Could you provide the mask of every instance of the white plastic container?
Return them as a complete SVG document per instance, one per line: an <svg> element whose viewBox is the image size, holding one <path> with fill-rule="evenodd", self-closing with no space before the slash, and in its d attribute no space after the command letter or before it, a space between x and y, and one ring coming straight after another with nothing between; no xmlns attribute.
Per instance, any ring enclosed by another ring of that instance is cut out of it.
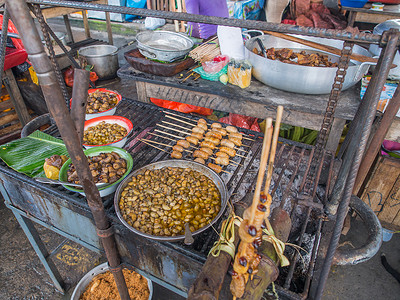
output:
<svg viewBox="0 0 400 300"><path fill-rule="evenodd" d="M90 283L95 276L104 273L108 271L109 269L108 262L101 264L98 266L89 271L79 282L75 288L73 293L71 297L71 300L79 300L80 297L84 292L86 288ZM142 276L145 277L148 283L148 287L150 292L149 295L149 300L152 299L153 291L152 281L146 277Z"/></svg>
<svg viewBox="0 0 400 300"><path fill-rule="evenodd" d="M381 23L374 27L373 33L378 35L382 35L383 32L388 30L391 28L399 29L400 31L400 19L391 19L393 20L388 20L382 23ZM388 73L388 78L394 80L399 80L400 78L400 56L398 52L398 50L394 58L393 63L397 65L397 67L390 70L389 75ZM370 44L369 49L370 53L374 56L379 56L381 52L381 48L379 46L375 44Z"/></svg>

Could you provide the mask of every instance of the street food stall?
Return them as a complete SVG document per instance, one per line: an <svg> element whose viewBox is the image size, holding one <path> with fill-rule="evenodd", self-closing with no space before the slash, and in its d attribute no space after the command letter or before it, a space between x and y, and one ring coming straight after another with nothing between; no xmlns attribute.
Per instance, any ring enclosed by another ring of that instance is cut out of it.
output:
<svg viewBox="0 0 400 300"><path fill-rule="evenodd" d="M120 97L118 92L103 90L106 95L117 94L115 115L120 117L115 123L121 127L126 137L120 148L94 147L89 138L85 137L83 124L89 79L84 71L76 69L76 76L81 76L73 90L70 118L69 111L70 100L58 83L60 70L54 69L44 50L24 1L6 1L12 19L20 33L31 62L35 68L51 115L41 118L52 125L43 131L53 138L62 138L71 159L61 167L59 177L63 185L45 184L35 178L14 170L2 161L0 165L1 191L7 205L17 218L57 288L63 292L62 279L54 265L47 257L46 250L31 221L36 222L96 252L105 253L122 299L128 299L121 270L123 265L129 265L147 277L180 295L194 299L202 298L229 299L238 290L237 279L244 283L243 291L238 298L260 299L271 282L275 282L276 293L284 299L320 298L332 263L353 264L369 259L379 249L382 233L380 225L372 211L351 193L375 115L377 102L398 45L399 33L391 30L382 36L365 33L321 29L248 20L241 20L68 1L32 0L36 14L39 18L41 4L206 23L328 39L341 47L328 95L307 95L281 90L272 82L267 86L254 80L248 89L202 80L182 83L182 78L158 76L134 69L131 65L122 66L117 74L136 83L139 101ZM150 96L267 119L266 134L203 119L195 115L176 112L147 103ZM352 60L361 50L354 42L378 44L384 47L376 63L375 74L360 105L346 77L346 71L354 77L360 72L361 62ZM349 205L367 224L370 234L367 244L353 252L336 249ZM315 147L272 136L272 116L278 129L281 120L319 130ZM233 211L245 220L240 224L253 220L259 228L248 222L246 230L233 235L233 255L220 251L219 258L209 254L221 237L219 232ZM258 270L247 265L242 247L250 247L263 224L265 218L268 233L267 240L252 248L252 256L260 245ZM353 120L350 134L337 158L334 152L345 120ZM34 131L43 124L37 120L24 127L24 138L46 139ZM93 180L104 169L94 170L94 165L111 162L112 166L107 167L107 180ZM208 196L203 199L202 192L186 188L189 181L207 190ZM150 196L141 194L144 189L156 202L137 202ZM266 168L267 177L264 194L259 197ZM235 248L240 237L239 252L244 256L235 255ZM92 118L90 126L103 126ZM270 220L264 217L266 211L272 210ZM42 27L52 36L51 30L43 23ZM214 151L222 140L219 155ZM86 155L91 156L91 161L86 165ZM100 145L114 143L101 140ZM228 271L233 257L233 270ZM268 153L269 147L271 152L267 169ZM255 222L257 214L263 217ZM265 244L275 247L264 249ZM286 242L295 246L284 246Z"/></svg>

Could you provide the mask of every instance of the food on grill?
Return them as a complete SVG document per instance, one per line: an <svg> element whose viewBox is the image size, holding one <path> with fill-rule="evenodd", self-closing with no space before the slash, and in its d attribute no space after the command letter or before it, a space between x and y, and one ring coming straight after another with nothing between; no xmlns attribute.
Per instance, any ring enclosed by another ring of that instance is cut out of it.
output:
<svg viewBox="0 0 400 300"><path fill-rule="evenodd" d="M237 132L235 133L236 132L232 132L230 133L229 134L229 139L234 138L240 139L240 141L243 137L242 134Z"/></svg>
<svg viewBox="0 0 400 300"><path fill-rule="evenodd" d="M234 157L236 155L236 151L233 149L228 147L222 146L221 146L219 150L226 153L231 157Z"/></svg>
<svg viewBox="0 0 400 300"><path fill-rule="evenodd" d="M219 123L215 123L217 122L211 124L211 126L212 129L218 128L222 128L222 125Z"/></svg>
<svg viewBox="0 0 400 300"><path fill-rule="evenodd" d="M197 138L198 140L202 140L204 136L202 135L204 134L194 132L193 131L191 135Z"/></svg>
<svg viewBox="0 0 400 300"><path fill-rule="evenodd" d="M314 67L336 67L339 65L330 61L328 55L322 53L316 52L307 53L306 51L295 52L293 49L284 48L276 49L272 47L272 48L267 49L266 54L266 58L273 60L278 60L284 63L295 64ZM257 51L256 54L263 55Z"/></svg>
<svg viewBox="0 0 400 300"><path fill-rule="evenodd" d="M123 189L119 203L119 207L123 217L129 225L136 229L148 234L160 236L171 236L182 235L184 232L185 223L189 223L191 232L193 232L205 226L215 218L220 210L221 206L221 196L214 182L206 176L189 168L166 167L158 170L148 170L143 174L133 176L127 186Z"/></svg>
<svg viewBox="0 0 400 300"><path fill-rule="evenodd" d="M220 143L221 143L221 147L222 146L228 147L233 149L235 146L235 144L230 140L226 139L222 139Z"/></svg>
<svg viewBox="0 0 400 300"><path fill-rule="evenodd" d="M212 137L205 137L204 140L206 142L210 142L214 144L215 146L219 145L220 141L220 139Z"/></svg>
<svg viewBox="0 0 400 300"><path fill-rule="evenodd" d="M94 126L88 127L84 132L83 140L84 144L91 145L100 145L109 144L118 141L125 137L128 133L126 128L118 124L114 123L106 123L105 121L101 121L101 122Z"/></svg>
<svg viewBox="0 0 400 300"><path fill-rule="evenodd" d="M218 157L225 157L229 159L229 155L227 153L220 151L218 151L215 155Z"/></svg>
<svg viewBox="0 0 400 300"><path fill-rule="evenodd" d="M195 133L199 133L203 135L205 132L205 130L204 129L197 126L195 126L194 128L193 126L192 132Z"/></svg>
<svg viewBox="0 0 400 300"><path fill-rule="evenodd" d="M98 155L87 157L90 169L95 183L114 183L119 179L126 173L127 167L127 163L125 159L120 157L119 153L113 152L108 153L101 153ZM80 184L79 179L77 173L73 164L72 163L67 171L67 181L71 183L75 183Z"/></svg>
<svg viewBox="0 0 400 300"><path fill-rule="evenodd" d="M202 164L205 164L205 160L199 157L198 157L194 159L194 161Z"/></svg>
<svg viewBox="0 0 400 300"><path fill-rule="evenodd" d="M188 141L184 140L178 140L177 143L177 145L182 146L182 147L187 149L188 148L190 147L190 143Z"/></svg>
<svg viewBox="0 0 400 300"><path fill-rule="evenodd" d="M199 140L195 137L191 135L192 136L187 136L186 139L188 142L194 145L197 145L199 142Z"/></svg>
<svg viewBox="0 0 400 300"><path fill-rule="evenodd" d="M117 105L118 101L118 100L117 96L113 93L96 90L95 92L89 94L87 100L87 104L86 113L89 114L97 113L105 111L113 108Z"/></svg>
<svg viewBox="0 0 400 300"><path fill-rule="evenodd" d="M217 133L221 134L222 137L221 138L227 135L227 130L223 128L213 128L212 130L215 132L219 132Z"/></svg>
<svg viewBox="0 0 400 300"><path fill-rule="evenodd" d="M178 145L174 145L172 148L173 150L179 152L183 152L183 150L184 150L182 146Z"/></svg>
<svg viewBox="0 0 400 300"><path fill-rule="evenodd" d="M235 143L233 144L239 147L243 144L242 143L241 139L233 137L230 136L229 139L232 143Z"/></svg>
<svg viewBox="0 0 400 300"><path fill-rule="evenodd" d="M238 131L236 127L232 126L228 126L225 128L228 133L237 133Z"/></svg>
<svg viewBox="0 0 400 300"><path fill-rule="evenodd" d="M207 121L204 119L200 118L197 123L198 124L203 124L207 125Z"/></svg>
<svg viewBox="0 0 400 300"><path fill-rule="evenodd" d="M215 172L219 174L222 170L222 167L218 165L212 163L208 163L208 167L215 171Z"/></svg>
<svg viewBox="0 0 400 300"><path fill-rule="evenodd" d="M174 158L181 159L182 157L182 153L178 151L174 151L171 153L171 157Z"/></svg>
<svg viewBox="0 0 400 300"><path fill-rule="evenodd" d="M216 131L212 130L213 131L209 131L206 133L206 137L210 137L220 139L218 140L222 139L222 134Z"/></svg>
<svg viewBox="0 0 400 300"><path fill-rule="evenodd" d="M228 158L221 156L217 156L215 159L215 163L218 164L226 166L229 165L229 158Z"/></svg>
<svg viewBox="0 0 400 300"><path fill-rule="evenodd" d="M205 131L209 130L208 129L207 124L202 123L198 123L197 126L198 127L204 130Z"/></svg>
<svg viewBox="0 0 400 300"><path fill-rule="evenodd" d="M96 275L89 284L79 299L81 300L104 299L120 299L119 293L115 282L114 277L110 271ZM150 293L148 286L147 279L135 272L127 269L123 269L123 273L127 286L129 294L131 299L142 300L148 300Z"/></svg>
<svg viewBox="0 0 400 300"><path fill-rule="evenodd" d="M201 150L195 150L193 153L193 157L199 157L205 160L207 160L209 156L207 153Z"/></svg>
<svg viewBox="0 0 400 300"><path fill-rule="evenodd" d="M212 149L212 150L216 148L214 147L216 147L214 143L207 141L203 141L200 143L200 147L206 147Z"/></svg>
<svg viewBox="0 0 400 300"><path fill-rule="evenodd" d="M46 158L43 167L46 177L52 179L57 180L59 177L59 172L62 166L68 159L68 157L64 155L53 155L52 157Z"/></svg>
<svg viewBox="0 0 400 300"><path fill-rule="evenodd" d="M201 147L200 150L207 153L208 155L212 155L213 154L213 150L211 148L205 147Z"/></svg>

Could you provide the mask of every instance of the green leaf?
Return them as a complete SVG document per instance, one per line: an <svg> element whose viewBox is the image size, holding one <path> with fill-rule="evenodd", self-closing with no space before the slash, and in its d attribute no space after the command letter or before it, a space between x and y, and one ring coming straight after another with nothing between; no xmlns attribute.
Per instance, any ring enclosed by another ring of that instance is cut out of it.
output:
<svg viewBox="0 0 400 300"><path fill-rule="evenodd" d="M68 152L62 140L53 137L40 131L36 131L27 137L16 140L0 146L0 158L11 168L30 177L44 176L43 166L45 159L53 155L68 155Z"/></svg>

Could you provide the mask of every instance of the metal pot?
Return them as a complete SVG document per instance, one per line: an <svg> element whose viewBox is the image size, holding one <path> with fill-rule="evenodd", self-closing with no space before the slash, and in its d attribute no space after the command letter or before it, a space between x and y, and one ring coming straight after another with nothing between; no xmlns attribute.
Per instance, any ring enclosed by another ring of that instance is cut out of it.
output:
<svg viewBox="0 0 400 300"><path fill-rule="evenodd" d="M182 58L189 53L194 44L191 39L178 33L166 31L155 31L149 32L141 32L136 35L136 39L138 44L137 46L141 54L147 58L154 59L167 62L171 62Z"/></svg>
<svg viewBox="0 0 400 300"><path fill-rule="evenodd" d="M275 88L290 92L305 94L326 94L330 93L337 69L336 67L313 67L284 63L277 60L273 60L263 57L252 52L254 48L260 49L256 41L257 38L261 39L266 49L273 47L277 49L284 48L289 48L297 51L308 50L315 51L316 49L290 41L267 35L254 37L246 41L245 47L246 57L253 66L252 73L254 77L265 84ZM343 90L347 89L356 84L368 71L370 65L374 65L374 63L361 63L351 59L343 85ZM300 38L335 47L341 49L343 45L342 41L320 38L299 36ZM354 44L353 53L360 54L371 57L370 53L365 49ZM332 62L337 62L339 58L335 55L327 54Z"/></svg>
<svg viewBox="0 0 400 300"><path fill-rule="evenodd" d="M123 180L117 189L114 198L114 205L116 213L121 222L130 230L137 234L154 240L165 241L177 241L182 240L186 237L183 235L167 237L169 236L156 236L145 233L134 228L127 223L122 216L119 206L119 202L122 192L130 181L132 176L142 174L147 170L154 170L166 167L172 167L189 168L199 172L211 179L219 190L221 197L221 208L217 216L207 225L199 229L192 233L192 237L206 230L216 222L221 217L225 210L228 199L228 192L225 184L219 175L205 165L193 161L181 160L166 160L152 163L134 171Z"/></svg>
<svg viewBox="0 0 400 300"><path fill-rule="evenodd" d="M117 71L119 67L118 60L118 48L114 46L110 45L95 45L91 46L85 47L79 49L78 54L86 59L87 63L94 66L93 71L98 75L99 79L108 79L115 78Z"/></svg>

